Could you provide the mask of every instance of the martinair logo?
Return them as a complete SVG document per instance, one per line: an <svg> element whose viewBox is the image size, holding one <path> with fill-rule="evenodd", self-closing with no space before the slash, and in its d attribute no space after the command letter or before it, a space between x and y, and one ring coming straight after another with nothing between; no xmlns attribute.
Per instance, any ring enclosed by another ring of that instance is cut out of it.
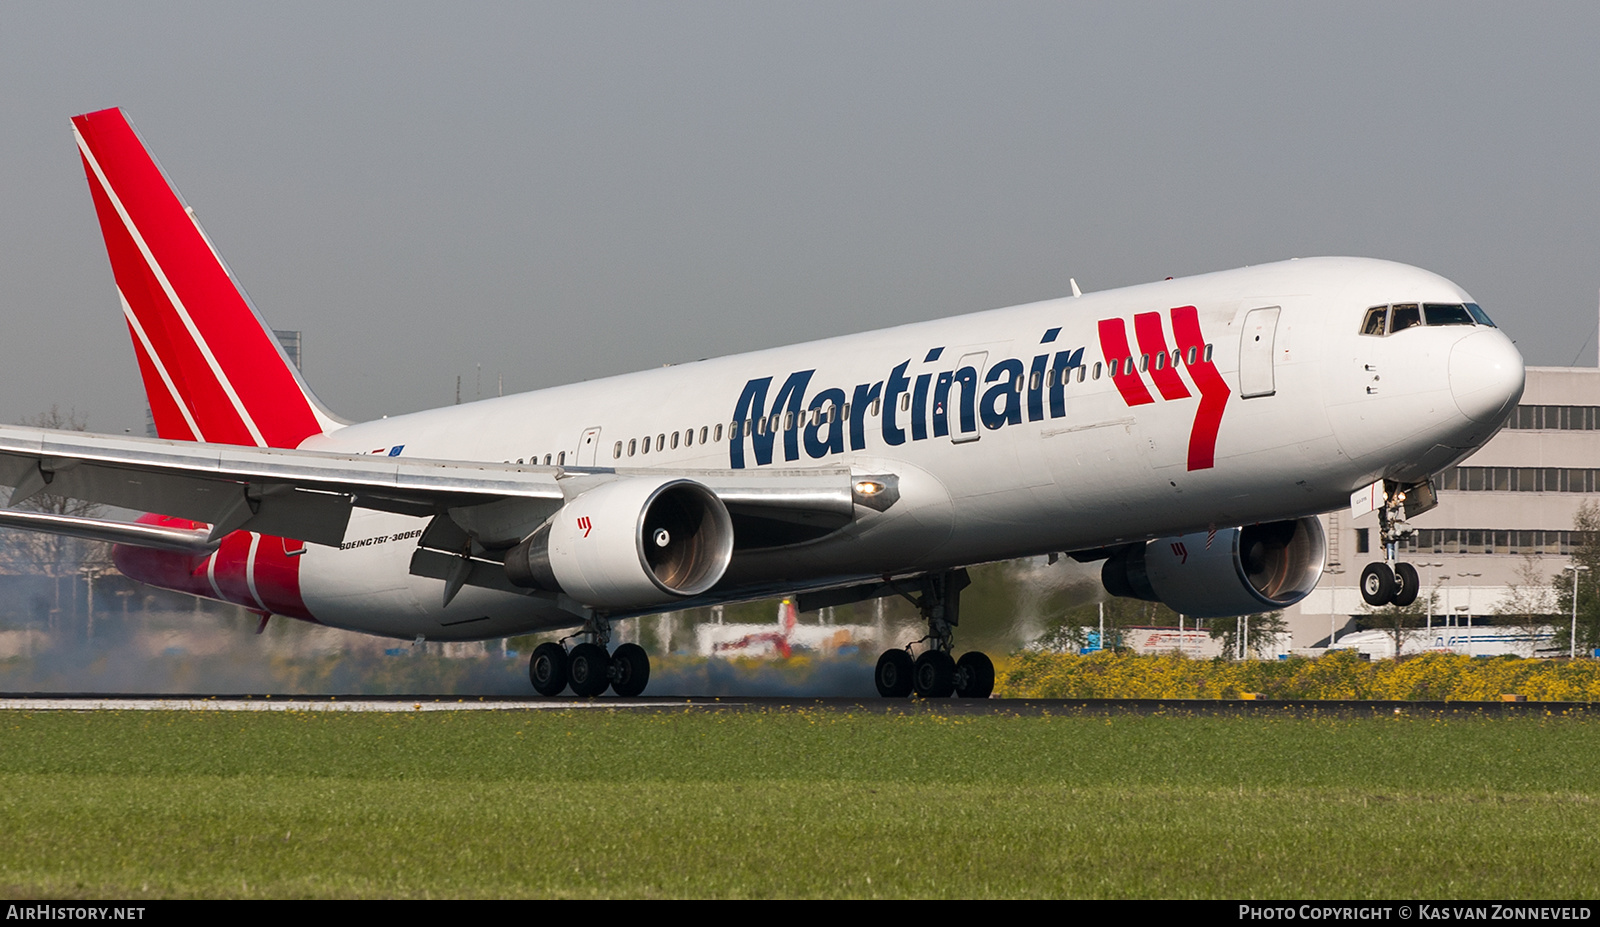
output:
<svg viewBox="0 0 1600 927"><path fill-rule="evenodd" d="M1085 348L1045 349L1028 359L1004 357L982 368L982 355L965 355L953 369L940 346L929 349L915 370L911 358L898 363L883 380L853 386L813 388L814 368L790 373L769 403L774 377L751 379L744 386L733 410L728 462L734 470L754 466L770 465L777 456L781 438L782 460L792 462L867 449L869 418L877 415L883 443L890 447L936 438L966 441L987 430L1066 417L1070 381L1086 379ZM1156 402L1143 378L1147 372L1163 402L1194 398L1179 369L1185 369L1199 399L1189 439L1187 470L1212 469L1217 435L1230 391L1208 355L1194 305L1170 309L1171 349L1160 312L1137 313L1133 320L1140 356L1130 350L1125 319L1102 319L1096 324L1105 367L1094 363L1094 377L1107 373L1129 408ZM1054 345L1063 329L1056 327L1044 331L1039 345Z"/></svg>
<svg viewBox="0 0 1600 927"><path fill-rule="evenodd" d="M576 519L577 526L583 533L584 538L588 537L592 528L591 519L587 516L583 516Z"/></svg>
<svg viewBox="0 0 1600 927"><path fill-rule="evenodd" d="M1179 371L1184 367L1200 396L1190 434L1187 463L1189 472L1214 467L1215 447L1222 418L1231 390L1208 356L1195 306L1182 306L1169 311L1176 348L1169 351L1160 312L1136 313L1133 326L1141 354L1137 358L1129 347L1125 323L1121 318L1099 320L1098 331L1101 347L1121 397L1130 408L1156 401L1143 380L1147 372L1164 402L1192 398Z"/></svg>

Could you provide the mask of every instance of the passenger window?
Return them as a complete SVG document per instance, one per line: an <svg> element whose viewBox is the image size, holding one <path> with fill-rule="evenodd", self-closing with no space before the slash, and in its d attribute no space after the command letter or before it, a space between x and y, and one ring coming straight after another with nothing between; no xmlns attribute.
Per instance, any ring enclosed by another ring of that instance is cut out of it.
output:
<svg viewBox="0 0 1600 927"><path fill-rule="evenodd" d="M703 445L707 443L708 431L708 426L702 426L700 430L700 443ZM721 428L719 424L717 428L718 436L720 440L720 432Z"/></svg>
<svg viewBox="0 0 1600 927"><path fill-rule="evenodd" d="M560 465L564 465L565 459L565 451L558 453L556 462L558 466ZM546 455L546 464L549 465L549 455Z"/></svg>
<svg viewBox="0 0 1600 927"><path fill-rule="evenodd" d="M1389 331L1391 335L1411 327L1420 326L1422 322L1419 304L1395 304L1392 308Z"/></svg>
<svg viewBox="0 0 1600 927"><path fill-rule="evenodd" d="M685 447L689 447L693 445L695 432L693 428L691 427L684 432L684 443Z"/></svg>
<svg viewBox="0 0 1600 927"><path fill-rule="evenodd" d="M1102 365L1100 362L1096 362L1093 367L1092 378L1097 380L1101 377L1102 369Z"/></svg>
<svg viewBox="0 0 1600 927"><path fill-rule="evenodd" d="M1383 336L1386 332L1387 306L1371 307L1367 312L1361 330L1361 334L1366 335Z"/></svg>
<svg viewBox="0 0 1600 927"><path fill-rule="evenodd" d="M635 456L637 445L637 439L630 439L628 443L628 456L631 457Z"/></svg>
<svg viewBox="0 0 1600 927"><path fill-rule="evenodd" d="M1472 316L1464 305L1458 304L1424 304L1425 325L1430 326L1463 325L1473 325L1474 321Z"/></svg>
<svg viewBox="0 0 1600 927"><path fill-rule="evenodd" d="M1119 375L1121 367L1121 360L1106 360L1107 375L1113 379ZM1098 368L1095 376L1098 376Z"/></svg>
<svg viewBox="0 0 1600 927"><path fill-rule="evenodd" d="M657 436L656 447L658 451L667 449L666 446L666 436L663 434Z"/></svg>
<svg viewBox="0 0 1600 927"><path fill-rule="evenodd" d="M881 408L881 400L874 399L869 409L871 417L876 417L880 414Z"/></svg>
<svg viewBox="0 0 1600 927"><path fill-rule="evenodd" d="M613 455L614 459L620 459L622 454L622 443L620 440L615 443Z"/></svg>
<svg viewBox="0 0 1600 927"><path fill-rule="evenodd" d="M1165 366L1166 356L1165 352L1155 355L1154 369L1158 371L1162 370Z"/></svg>
<svg viewBox="0 0 1600 927"><path fill-rule="evenodd" d="M1144 354L1140 356L1138 367L1140 372L1144 372L1148 370L1149 366L1149 354Z"/></svg>
<svg viewBox="0 0 1600 927"><path fill-rule="evenodd" d="M1188 350L1187 357L1187 363L1191 365L1195 364L1197 360L1197 356L1198 352L1196 347L1191 346Z"/></svg>
<svg viewBox="0 0 1600 927"><path fill-rule="evenodd" d="M904 412L909 411L911 397L909 393L902 393L900 400L900 411Z"/></svg>
<svg viewBox="0 0 1600 927"><path fill-rule="evenodd" d="M679 445L680 435L676 432L674 432L671 439L671 448L676 449Z"/></svg>
<svg viewBox="0 0 1600 927"><path fill-rule="evenodd" d="M1204 358L1205 362L1210 363L1213 357L1213 345L1207 343L1204 347Z"/></svg>
<svg viewBox="0 0 1600 927"><path fill-rule="evenodd" d="M648 436L642 440L642 453L647 454L651 451L652 439Z"/></svg>
<svg viewBox="0 0 1600 927"><path fill-rule="evenodd" d="M1134 372L1134 358L1130 357L1125 360L1123 367L1123 375L1132 375Z"/></svg>

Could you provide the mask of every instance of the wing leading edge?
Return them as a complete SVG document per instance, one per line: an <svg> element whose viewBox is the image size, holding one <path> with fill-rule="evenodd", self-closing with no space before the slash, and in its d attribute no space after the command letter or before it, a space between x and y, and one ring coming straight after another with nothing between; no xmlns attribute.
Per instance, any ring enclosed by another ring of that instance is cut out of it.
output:
<svg viewBox="0 0 1600 927"><path fill-rule="evenodd" d="M10 507L42 492L209 524L203 537L184 530L170 536L97 519L73 519L71 524L38 519L19 511L0 513L0 526L48 531L165 549L198 549L215 545L224 534L241 529L329 546L341 544L353 507L423 517L446 515L458 530L489 550L513 545L578 495L604 483L633 476L688 478L711 489L735 517L782 531L782 525L812 535L836 530L853 520L855 501L849 469L752 473L745 471L634 471L599 468L528 467L503 464L370 456L102 435L0 425L0 485L13 485Z"/></svg>

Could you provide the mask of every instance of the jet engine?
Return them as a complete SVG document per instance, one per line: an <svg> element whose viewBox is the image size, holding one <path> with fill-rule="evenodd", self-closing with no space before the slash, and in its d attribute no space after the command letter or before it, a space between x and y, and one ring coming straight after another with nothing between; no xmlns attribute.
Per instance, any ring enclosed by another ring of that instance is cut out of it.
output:
<svg viewBox="0 0 1600 927"><path fill-rule="evenodd" d="M508 580L521 587L564 593L585 605L598 608L641 608L706 592L720 580L731 559L734 537L731 517L720 499L705 485L686 479L625 478L606 483L576 497L507 554L505 564Z"/></svg>
<svg viewBox="0 0 1600 927"><path fill-rule="evenodd" d="M1228 617L1283 608L1299 602L1316 586L1323 568L1326 551L1325 535L1317 517L1304 517L1296 520L1256 524L1249 526L1163 538L1126 548L1108 558L1102 569L1102 582L1110 594L1159 602L1186 616L1205 618Z"/></svg>

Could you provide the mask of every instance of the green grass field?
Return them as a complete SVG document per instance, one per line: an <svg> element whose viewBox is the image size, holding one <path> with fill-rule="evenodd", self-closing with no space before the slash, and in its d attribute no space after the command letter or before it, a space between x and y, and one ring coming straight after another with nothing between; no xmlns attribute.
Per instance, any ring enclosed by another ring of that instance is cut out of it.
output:
<svg viewBox="0 0 1600 927"><path fill-rule="evenodd" d="M1215 897L1536 898L1593 897L1600 874L1600 721L1577 718L1317 720L1281 718L888 716L824 711L628 714L591 711L387 714L170 712L0 712L0 897Z"/></svg>

